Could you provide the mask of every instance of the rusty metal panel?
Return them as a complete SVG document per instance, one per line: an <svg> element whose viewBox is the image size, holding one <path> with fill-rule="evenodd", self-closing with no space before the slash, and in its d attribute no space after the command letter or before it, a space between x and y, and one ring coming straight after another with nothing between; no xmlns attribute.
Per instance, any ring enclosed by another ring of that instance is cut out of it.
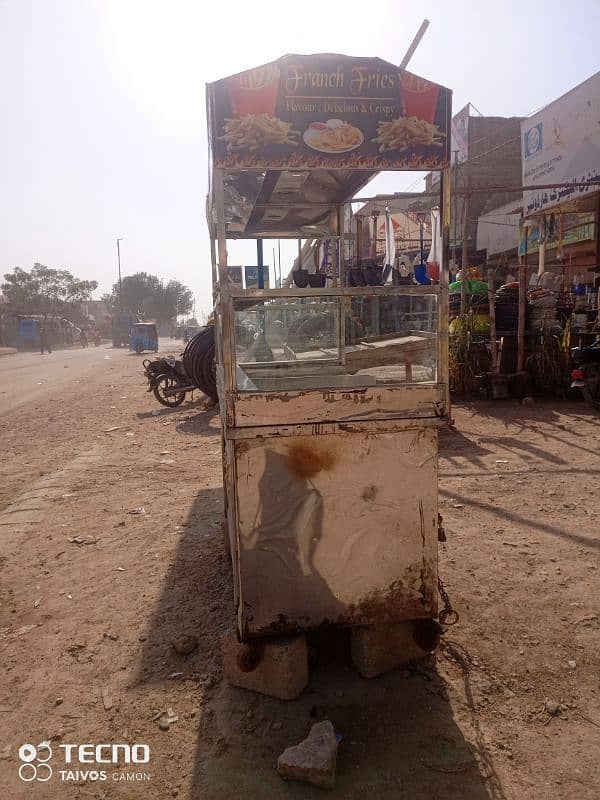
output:
<svg viewBox="0 0 600 800"><path fill-rule="evenodd" d="M376 433L402 432L410 429L437 428L447 427L447 420L442 418L413 418L383 420L367 420L343 422L330 422L269 426L229 428L225 432L226 439L246 439L276 437L307 436L318 436L353 433L371 434Z"/></svg>
<svg viewBox="0 0 600 800"><path fill-rule="evenodd" d="M437 430L430 428L397 432L344 434L235 440L236 490L236 517L241 608L238 618L242 637L314 627L327 622L348 625L398 621L436 615L437 603Z"/></svg>
<svg viewBox="0 0 600 800"><path fill-rule="evenodd" d="M445 415L445 387L437 384L424 386L380 387L366 387L358 389L334 389L246 393L240 392L231 395L235 409L235 426L255 426L354 420L432 417L440 417Z"/></svg>

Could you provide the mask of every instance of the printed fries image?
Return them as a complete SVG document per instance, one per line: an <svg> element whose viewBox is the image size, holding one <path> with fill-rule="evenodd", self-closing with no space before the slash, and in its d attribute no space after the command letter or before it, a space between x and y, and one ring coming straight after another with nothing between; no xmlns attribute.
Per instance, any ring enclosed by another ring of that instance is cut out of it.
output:
<svg viewBox="0 0 600 800"><path fill-rule="evenodd" d="M327 124L318 122L312 123L304 135L304 142L313 149L327 153L345 152L354 149L362 144L364 137L360 129L349 123L338 120L329 120Z"/></svg>
<svg viewBox="0 0 600 800"><path fill-rule="evenodd" d="M378 136L372 140L380 145L379 151L383 153L384 151L407 149L414 145L442 147L445 134L439 130L438 126L415 117L403 117L388 122L380 121L378 127Z"/></svg>
<svg viewBox="0 0 600 800"><path fill-rule="evenodd" d="M269 64L252 69L243 73L239 77L239 81L240 85L247 89L256 90L264 88L266 85L278 83L280 74L277 66L273 64Z"/></svg>
<svg viewBox="0 0 600 800"><path fill-rule="evenodd" d="M268 114L249 114L241 118L231 119L226 119L224 127L225 133L221 138L225 141L229 152L243 150L255 151L267 145L279 144L297 146L298 142L294 137L300 134L292 129L292 125Z"/></svg>

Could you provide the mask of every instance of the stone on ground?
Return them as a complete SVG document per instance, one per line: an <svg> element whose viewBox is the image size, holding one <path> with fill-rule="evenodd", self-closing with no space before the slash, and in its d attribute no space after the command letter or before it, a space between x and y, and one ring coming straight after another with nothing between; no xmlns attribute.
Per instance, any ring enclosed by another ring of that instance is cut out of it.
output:
<svg viewBox="0 0 600 800"><path fill-rule="evenodd" d="M285 779L291 779L307 782L320 787L329 788L334 787L338 744L333 725L328 719L312 726L307 738L297 745L288 748L279 756L277 767L279 774Z"/></svg>

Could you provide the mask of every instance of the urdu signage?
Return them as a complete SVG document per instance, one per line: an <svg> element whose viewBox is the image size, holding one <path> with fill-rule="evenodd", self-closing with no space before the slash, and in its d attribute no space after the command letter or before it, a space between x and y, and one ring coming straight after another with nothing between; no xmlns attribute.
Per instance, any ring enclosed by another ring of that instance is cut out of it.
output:
<svg viewBox="0 0 600 800"><path fill-rule="evenodd" d="M574 186L575 183L589 183L600 180L600 72L521 123L523 184L528 186L555 184L563 184L551 189L528 190L524 192L523 200L525 216L541 212L582 196L594 190L598 191L600 186Z"/></svg>

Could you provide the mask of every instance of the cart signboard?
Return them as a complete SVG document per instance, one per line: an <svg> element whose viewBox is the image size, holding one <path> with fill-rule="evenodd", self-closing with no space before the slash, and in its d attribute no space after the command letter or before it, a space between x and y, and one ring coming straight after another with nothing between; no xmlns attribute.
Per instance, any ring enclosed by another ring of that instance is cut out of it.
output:
<svg viewBox="0 0 600 800"><path fill-rule="evenodd" d="M335 169L436 170L449 166L451 91L377 58L354 58L341 55L322 54L318 55L289 55L269 64L208 84L208 99L213 166L226 168L305 169L320 168Z"/></svg>

